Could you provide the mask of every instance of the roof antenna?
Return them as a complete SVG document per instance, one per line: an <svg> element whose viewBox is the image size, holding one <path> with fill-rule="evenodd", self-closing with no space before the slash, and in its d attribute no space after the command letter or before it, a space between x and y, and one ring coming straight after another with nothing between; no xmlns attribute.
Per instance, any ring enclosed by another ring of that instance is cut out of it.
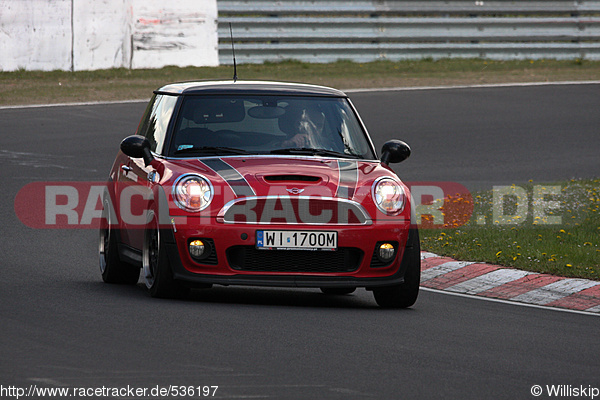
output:
<svg viewBox="0 0 600 400"><path fill-rule="evenodd" d="M232 26L230 21L229 24L230 32L233 58L234 72L233 79L234 83L236 82L238 78L237 75L237 69L235 53L233 37L232 30Z"/></svg>

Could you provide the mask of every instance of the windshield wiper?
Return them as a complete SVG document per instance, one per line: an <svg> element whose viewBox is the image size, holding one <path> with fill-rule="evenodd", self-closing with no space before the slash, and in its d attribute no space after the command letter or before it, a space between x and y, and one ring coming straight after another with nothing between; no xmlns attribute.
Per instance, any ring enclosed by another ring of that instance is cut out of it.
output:
<svg viewBox="0 0 600 400"><path fill-rule="evenodd" d="M271 154L280 154L303 155L316 155L336 157L351 158L362 158L362 156L355 154L348 154L331 150L324 149L306 148L284 148L270 151Z"/></svg>
<svg viewBox="0 0 600 400"><path fill-rule="evenodd" d="M253 154L245 150L234 148L227 147L213 146L203 146L201 147L195 147L183 148L175 151L175 154L192 153L199 153L204 154L202 153L221 154L223 153L228 154L238 154L242 155Z"/></svg>

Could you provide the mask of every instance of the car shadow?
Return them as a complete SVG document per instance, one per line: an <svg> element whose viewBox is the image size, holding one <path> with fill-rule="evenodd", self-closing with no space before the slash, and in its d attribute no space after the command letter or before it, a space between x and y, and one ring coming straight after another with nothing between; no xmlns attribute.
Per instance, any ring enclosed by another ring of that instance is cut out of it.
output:
<svg viewBox="0 0 600 400"><path fill-rule="evenodd" d="M346 295L324 295L319 289L293 288L271 288L249 287L221 287L217 286L210 289L195 289L186 297L187 301L207 303L234 304L294 307L342 308L377 308L371 294L359 289L354 293Z"/></svg>
<svg viewBox="0 0 600 400"><path fill-rule="evenodd" d="M209 289L192 289L187 296L177 299L156 299L150 297L144 284L140 282L136 285L129 285L107 284L100 281L92 282L78 282L85 287L87 292L91 292L96 295L123 298L136 302L165 302L169 303L178 302L190 304L239 305L282 307L317 308L361 309L378 310L383 312L396 311L411 312L411 308L403 310L387 310L379 307L374 300L372 292L359 288L353 293L345 295L325 295L319 289L307 288L281 288L242 286L215 286Z"/></svg>

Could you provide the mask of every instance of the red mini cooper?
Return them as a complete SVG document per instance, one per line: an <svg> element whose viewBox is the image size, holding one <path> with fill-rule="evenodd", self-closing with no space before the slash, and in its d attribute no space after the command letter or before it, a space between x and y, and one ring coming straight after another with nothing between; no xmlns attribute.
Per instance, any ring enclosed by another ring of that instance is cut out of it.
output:
<svg viewBox="0 0 600 400"><path fill-rule="evenodd" d="M137 284L141 269L145 284L152 297L179 297L187 294L190 288L206 288L216 284L320 288L323 293L333 295L349 294L360 287L373 291L376 302L383 307L409 307L416 301L420 280L420 246L417 228L411 220L411 197L408 188L387 165L402 161L410 155L410 148L401 141L391 140L384 144L380 159L358 114L345 93L331 88L310 85L269 82L229 82L180 83L167 85L154 92L135 135L124 138L110 174L107 189L103 197L103 216L99 244L100 268L104 282Z"/></svg>

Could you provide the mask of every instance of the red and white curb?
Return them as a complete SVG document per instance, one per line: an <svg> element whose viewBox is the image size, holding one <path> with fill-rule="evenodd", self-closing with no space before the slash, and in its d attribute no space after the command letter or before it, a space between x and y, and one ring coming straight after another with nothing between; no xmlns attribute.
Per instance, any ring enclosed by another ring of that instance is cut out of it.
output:
<svg viewBox="0 0 600 400"><path fill-rule="evenodd" d="M591 280L559 277L546 274L529 272L507 267L482 263L458 261L427 252L421 252L421 287L468 295L473 295L540 306L554 307L600 314L600 282Z"/></svg>

